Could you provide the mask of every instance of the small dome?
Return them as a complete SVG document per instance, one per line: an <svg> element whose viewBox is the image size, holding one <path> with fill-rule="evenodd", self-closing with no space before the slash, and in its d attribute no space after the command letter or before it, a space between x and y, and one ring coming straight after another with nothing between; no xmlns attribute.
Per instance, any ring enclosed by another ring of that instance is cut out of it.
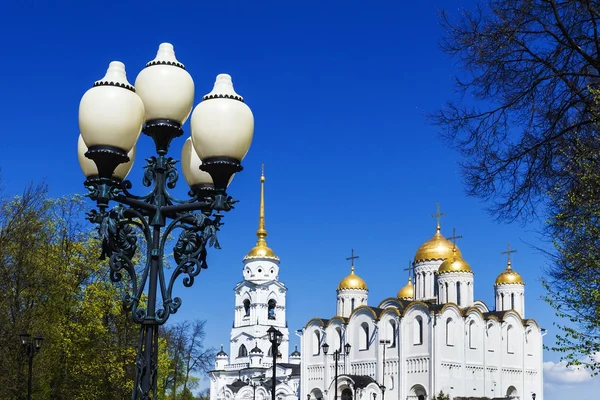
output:
<svg viewBox="0 0 600 400"><path fill-rule="evenodd" d="M414 298L414 286L412 282L412 280L409 276L408 283L402 288L401 288L397 295L398 299L413 300Z"/></svg>
<svg viewBox="0 0 600 400"><path fill-rule="evenodd" d="M505 270L501 273L500 273L495 282L495 285L515 284L524 285L524 281L523 281L521 276L517 272L513 270L511 266L511 262L509 261Z"/></svg>
<svg viewBox="0 0 600 400"><path fill-rule="evenodd" d="M468 263L464 260L460 254L456 250L456 252L442 263L438 269L437 273L439 274L456 272L473 273Z"/></svg>
<svg viewBox="0 0 600 400"><path fill-rule="evenodd" d="M266 258L275 260L279 261L279 258L275 254L272 249L268 247L265 242L265 244L260 244L252 248L249 252L244 258L244 260L256 258Z"/></svg>
<svg viewBox="0 0 600 400"><path fill-rule="evenodd" d="M337 290L345 290L354 289L363 290L367 291L368 289L365 281L354 273L354 265L351 268L351 273L340 282L338 286Z"/></svg>
<svg viewBox="0 0 600 400"><path fill-rule="evenodd" d="M301 354L298 350L297 346L295 346L295 348L294 352L292 352L290 356L293 357L300 357L301 355Z"/></svg>
<svg viewBox="0 0 600 400"><path fill-rule="evenodd" d="M443 236L442 236L439 225L434 236L420 246L415 255L414 260L415 263L429 260L438 260L442 259L445 260L449 258L453 255L453 249L455 245ZM460 250L456 247L457 257L462 258Z"/></svg>
<svg viewBox="0 0 600 400"><path fill-rule="evenodd" d="M256 343L254 348L250 351L250 354L263 354L263 351L258 347L257 343Z"/></svg>
<svg viewBox="0 0 600 400"><path fill-rule="evenodd" d="M220 350L216 355L216 357L226 357L228 356L227 353L225 353L223 349L223 345L221 345L221 349Z"/></svg>

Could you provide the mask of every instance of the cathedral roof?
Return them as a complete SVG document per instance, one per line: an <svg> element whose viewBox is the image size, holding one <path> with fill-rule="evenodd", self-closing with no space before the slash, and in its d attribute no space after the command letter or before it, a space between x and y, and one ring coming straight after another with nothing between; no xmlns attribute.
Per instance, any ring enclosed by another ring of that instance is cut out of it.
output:
<svg viewBox="0 0 600 400"><path fill-rule="evenodd" d="M431 260L445 260L452 256L453 252L454 244L443 236L441 232L440 224L438 223L434 236L420 246L414 257L414 263ZM460 250L456 248L458 257L462 257Z"/></svg>
<svg viewBox="0 0 600 400"><path fill-rule="evenodd" d="M509 260L506 268L503 272L499 274L495 282L495 285L499 285L514 284L523 285L525 284L521 276L516 271L512 269L511 265L511 261Z"/></svg>
<svg viewBox="0 0 600 400"><path fill-rule="evenodd" d="M362 389L366 387L371 383L376 383L376 382L372 377L365 375L347 375L343 374L338 377L339 378L343 377L347 377L351 379L354 383L354 387L357 389Z"/></svg>
<svg viewBox="0 0 600 400"><path fill-rule="evenodd" d="M411 300L414 298L414 286L412 282L412 280L409 276L408 281L408 283L402 288L400 290L396 296L400 299L404 299Z"/></svg>
<svg viewBox="0 0 600 400"><path fill-rule="evenodd" d="M263 354L263 351L258 347L257 343L256 343L254 348L250 351L250 354Z"/></svg>
<svg viewBox="0 0 600 400"><path fill-rule="evenodd" d="M296 344L294 352L291 353L291 357L300 357L301 355L301 354L298 350L298 348Z"/></svg>
<svg viewBox="0 0 600 400"><path fill-rule="evenodd" d="M437 273L440 274L455 272L473 273L470 266L462 257L462 256L455 247L452 256L444 261L439 267Z"/></svg>
<svg viewBox="0 0 600 400"><path fill-rule="evenodd" d="M264 167L260 178L261 184L261 189L259 213L259 222L256 234L258 238L256 246L251 249L248 254L244 257L244 261L254 259L268 259L279 262L279 257L277 257L272 249L267 246L266 238L268 233L267 232L265 222L265 215L264 184L265 180L264 171Z"/></svg>
<svg viewBox="0 0 600 400"><path fill-rule="evenodd" d="M223 345L221 345L221 349L220 350L216 355L216 357L224 357L222 356L226 357L228 356L227 353L225 353L223 349Z"/></svg>
<svg viewBox="0 0 600 400"><path fill-rule="evenodd" d="M347 290L351 289L362 290L368 291L368 288L364 280L354 273L354 269L355 270L354 266L351 266L351 270L350 274L343 279L339 284L337 290Z"/></svg>

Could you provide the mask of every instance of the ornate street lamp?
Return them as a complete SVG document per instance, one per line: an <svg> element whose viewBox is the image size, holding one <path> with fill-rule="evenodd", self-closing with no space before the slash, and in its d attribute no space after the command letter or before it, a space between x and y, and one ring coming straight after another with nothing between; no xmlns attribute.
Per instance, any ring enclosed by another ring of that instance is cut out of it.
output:
<svg viewBox="0 0 600 400"><path fill-rule="evenodd" d="M246 380L247 385L251 386L253 389L253 400L256 400L256 388L262 386L264 382L264 378L262 377L261 377L258 383L251 381L248 377Z"/></svg>
<svg viewBox="0 0 600 400"><path fill-rule="evenodd" d="M385 400L385 392L386 388L384 384L385 382L385 375L386 355L386 351L387 347L391 342L389 339L387 340L381 340L380 339L379 344L383 345L383 356L382 373L383 377L382 378L382 384L380 385L379 386L382 393L382 400Z"/></svg>
<svg viewBox="0 0 600 400"><path fill-rule="evenodd" d="M102 243L102 259L108 258L111 281L124 281L127 293L124 297L124 305L132 314L133 320L141 325L140 341L138 346L133 394L133 399L156 399L158 339L158 328L181 306L181 299L172 295L173 287L178 278L183 275L183 286L190 287L201 270L206 268L207 247L220 248L216 235L221 225L222 212L231 210L235 202L225 191L234 173L242 171L241 162L248 150L253 137L254 121L251 110L234 90L230 75L218 74L214 87L194 109L191 120L191 137L186 140L182 153L182 169L184 177L190 187L189 198L180 200L173 197L168 190L175 188L178 177L175 159L167 156L171 140L184 134L182 127L191 112L194 99L194 82L184 66L176 59L172 44L162 43L157 54L138 75L134 87L127 81L124 64L112 61L105 76L83 95L79 109L80 136L78 150L79 161L86 178L85 185L98 208L88 213L88 219L97 225ZM157 154L147 158L142 183L151 189L146 195L133 195L131 182L124 180L132 166L136 143L141 132L152 138ZM172 254L176 264L170 277L165 276L164 264L165 247L171 238L176 239ZM135 265L140 236L146 243L142 267ZM109 210L110 201L117 203Z"/></svg>
<svg viewBox="0 0 600 400"><path fill-rule="evenodd" d="M280 331L271 326L267 331L269 341L272 345L272 354L273 358L272 373L272 389L271 394L272 400L275 400L276 396L275 390L276 386L276 362L279 352L278 348L282 341L283 335Z"/></svg>
<svg viewBox="0 0 600 400"><path fill-rule="evenodd" d="M334 371L335 371L334 376L334 400L337 400L338 373L338 363L341 353L341 349L336 349L333 354L333 357L335 362ZM344 353L346 356L350 353L351 346L348 342L344 347ZM325 342L322 346L323 352L326 356L329 349L329 345Z"/></svg>
<svg viewBox="0 0 600 400"><path fill-rule="evenodd" d="M30 340L30 334L24 331L19 334L20 342L28 358L28 380L27 399L31 400L32 382L32 375L33 359L35 355L40 349L42 344L43 338L40 334L36 335L33 339L33 341Z"/></svg>

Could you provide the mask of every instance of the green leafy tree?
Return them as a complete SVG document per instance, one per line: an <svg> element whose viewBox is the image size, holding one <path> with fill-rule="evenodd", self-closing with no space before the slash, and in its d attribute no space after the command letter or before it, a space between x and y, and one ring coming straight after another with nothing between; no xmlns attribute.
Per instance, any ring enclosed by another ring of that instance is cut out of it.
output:
<svg viewBox="0 0 600 400"><path fill-rule="evenodd" d="M555 323L560 332L556 335L556 343L549 348L564 353L564 357L571 365L583 365L597 375L600 370L600 359L589 356L600 352L600 210L599 206L600 192L600 155L595 152L590 152L587 146L575 142L572 146L579 149L578 157L572 157L566 165L565 173L578 177L568 187L558 191L560 195L556 197L552 209L554 216L549 223L549 230L552 235L557 252L553 255L553 262L543 283L547 291L545 299L556 311L556 315L568 323Z"/></svg>
<svg viewBox="0 0 600 400"><path fill-rule="evenodd" d="M433 400L450 400L450 399L449 395L443 393L445 392L441 391L440 391L437 396L433 396L432 399Z"/></svg>

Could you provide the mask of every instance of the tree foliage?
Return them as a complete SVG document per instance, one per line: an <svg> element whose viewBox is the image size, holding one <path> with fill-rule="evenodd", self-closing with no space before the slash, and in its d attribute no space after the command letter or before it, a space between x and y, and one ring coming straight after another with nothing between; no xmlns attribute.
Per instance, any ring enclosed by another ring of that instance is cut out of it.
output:
<svg viewBox="0 0 600 400"><path fill-rule="evenodd" d="M456 83L463 100L449 103L431 118L443 128L443 136L464 155L463 171L468 194L491 201L490 211L499 219L527 221L534 216L544 217L548 222L545 234L554 243L556 251L550 252L551 262L544 285L547 290L546 301L553 306L564 322L558 323L559 331L552 349L564 353L564 358L572 364L584 364L595 372L600 366L595 355L600 349L600 217L599 213L600 175L600 144L597 133L599 118L597 98L600 73L600 44L598 26L600 19L600 0L488 0L478 2L475 11L466 11L456 18L443 12L442 18L446 33L442 46L443 50L455 58L464 74Z"/></svg>
<svg viewBox="0 0 600 400"><path fill-rule="evenodd" d="M443 135L464 157L462 169L468 194L491 201L490 211L501 220L521 219L525 221L543 211L549 192L571 178L562 173L565 161L563 151L574 139L595 140L594 96L588 88L597 86L600 75L600 45L598 27L600 20L600 1L534 0L489 0L478 2L475 10L462 12L457 18L443 12L442 21L446 33L441 48L454 58L462 72L456 87L462 96L460 101L450 102L430 118L443 129Z"/></svg>
<svg viewBox="0 0 600 400"><path fill-rule="evenodd" d="M11 198L0 198L0 306L0 399L21 399L26 392L27 372L27 359L18 339L18 333L24 330L34 335L40 333L44 338L42 348L34 357L33 399L130 399L132 391L136 350L139 337L139 327L123 309L121 288L110 281L107 267L98 260L100 246L95 234L82 224L85 205L82 198L77 196L54 199L48 198L46 185L29 185L21 195ZM184 350L181 371L184 383L174 393L174 398L181 399L181 392L203 372L206 360L200 362L204 330L204 322L181 323L196 330L187 330L180 343ZM167 372L173 361L173 346L168 337L160 337L159 373ZM204 355L212 357L208 350Z"/></svg>
<svg viewBox="0 0 600 400"><path fill-rule="evenodd" d="M557 316L567 320L569 324L556 323L559 330L553 350L565 353L564 358L574 365L584 365L596 375L600 370L600 358L593 356L600 352L600 209L598 205L600 197L600 152L590 152L588 147L576 143L572 145L580 150L577 157L571 158L565 169L566 173L577 176L570 186L560 190L560 195L555 195L552 210L554 216L548 225L557 251L553 262L543 283L547 291L546 301L554 307Z"/></svg>

